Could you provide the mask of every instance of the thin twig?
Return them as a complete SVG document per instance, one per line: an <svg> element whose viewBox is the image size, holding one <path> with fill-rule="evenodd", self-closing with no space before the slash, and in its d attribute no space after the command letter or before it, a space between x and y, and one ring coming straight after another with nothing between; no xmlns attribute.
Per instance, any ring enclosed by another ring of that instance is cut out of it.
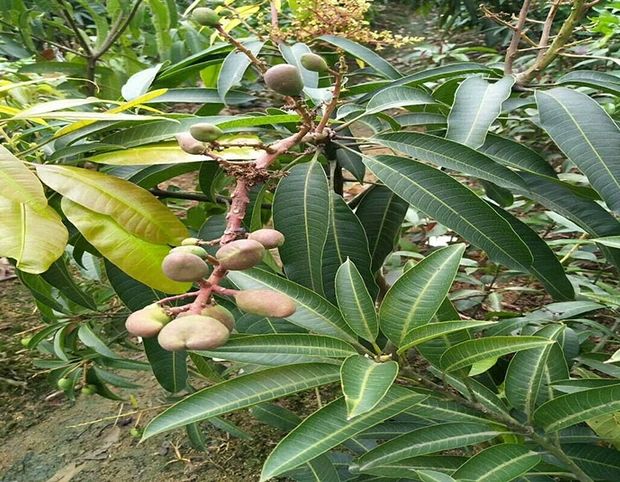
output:
<svg viewBox="0 0 620 482"><path fill-rule="evenodd" d="M515 25L512 38L506 53L504 71L505 74L510 75L513 71L513 65L518 53L518 48L527 16L530 6L530 0L524 0L516 25Z"/></svg>

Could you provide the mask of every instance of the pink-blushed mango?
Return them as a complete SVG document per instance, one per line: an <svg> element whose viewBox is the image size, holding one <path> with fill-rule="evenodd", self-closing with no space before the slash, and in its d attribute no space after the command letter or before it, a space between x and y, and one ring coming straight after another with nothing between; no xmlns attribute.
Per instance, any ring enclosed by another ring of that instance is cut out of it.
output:
<svg viewBox="0 0 620 482"><path fill-rule="evenodd" d="M187 315L189 316L178 317L169 323L159 332L158 341L161 347L169 351L196 350L207 350L219 347L225 343L229 338L230 332L226 326L214 318L200 315Z"/></svg>
<svg viewBox="0 0 620 482"><path fill-rule="evenodd" d="M263 228L249 233L248 238L249 239L257 241L263 245L267 249L272 249L281 246L284 242L285 239L283 234L276 230L268 228Z"/></svg>
<svg viewBox="0 0 620 482"><path fill-rule="evenodd" d="M265 290L258 289L254 290L245 290L238 292L235 296L236 304L240 309L249 313L270 317L284 318L289 316L296 312L296 306L294 300L287 295L270 290Z"/></svg>
<svg viewBox="0 0 620 482"><path fill-rule="evenodd" d="M165 257L162 263L162 269L165 275L172 280L182 282L197 281L209 275L210 268L198 255L186 252L179 251L172 252Z"/></svg>
<svg viewBox="0 0 620 482"><path fill-rule="evenodd" d="M216 253L216 257L222 267L228 270L242 270L250 268L256 265L262 260L265 250L262 244L257 241L248 239L241 239L223 245Z"/></svg>
<svg viewBox="0 0 620 482"><path fill-rule="evenodd" d="M168 315L167 315L162 307L154 303L131 314L126 320L125 325L128 332L133 335L146 338L156 336L166 323L167 324L172 318Z"/></svg>

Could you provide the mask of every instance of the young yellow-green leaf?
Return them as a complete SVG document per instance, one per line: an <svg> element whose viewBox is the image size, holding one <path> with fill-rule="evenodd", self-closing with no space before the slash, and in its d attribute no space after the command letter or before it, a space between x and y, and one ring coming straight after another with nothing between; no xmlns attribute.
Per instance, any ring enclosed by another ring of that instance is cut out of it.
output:
<svg viewBox="0 0 620 482"><path fill-rule="evenodd" d="M182 283L171 280L164 275L161 266L162 260L169 252L169 246L162 244L157 244L146 241L125 230L113 217L104 215L90 210L66 198L62 198L62 209L69 221L74 224L87 241L93 245L102 255L127 274L146 285L166 293L178 293L185 292L191 287L191 283Z"/></svg>
<svg viewBox="0 0 620 482"><path fill-rule="evenodd" d="M461 258L466 247L462 244L458 244L435 251L403 274L388 291L380 307L379 315L381 330L398 348L402 345L407 333L417 326L429 323L439 308L446 296L456 275Z"/></svg>
<svg viewBox="0 0 620 482"><path fill-rule="evenodd" d="M620 129L613 120L597 102L585 94L566 88L560 87L546 91L536 91L536 96L541 124L555 143L564 153L588 178L592 186L612 210L620 213Z"/></svg>
<svg viewBox="0 0 620 482"><path fill-rule="evenodd" d="M543 426L546 432L553 432L565 428L601 415L612 413L620 411L620 381L618 384L566 394L548 401L539 407L534 413L534 422L538 425Z"/></svg>
<svg viewBox="0 0 620 482"><path fill-rule="evenodd" d="M368 341L374 341L378 334L378 326L376 312L374 303L364 283L364 281L356 267L348 258L340 267L336 273L335 284L336 296L340 310L345 320L357 335Z"/></svg>
<svg viewBox="0 0 620 482"><path fill-rule="evenodd" d="M511 76L506 76L492 84L480 76L473 76L465 79L459 86L455 95L455 99L448 118L448 129L446 134L447 138L476 149L483 145L488 131L491 125L500 114L504 101L509 98L515 79Z"/></svg>
<svg viewBox="0 0 620 482"><path fill-rule="evenodd" d="M341 383L347 409L347 420L352 419L373 409L385 395L397 376L399 369L398 362L390 361L383 363L378 363L362 355L355 354L346 359L341 367Z"/></svg>
<svg viewBox="0 0 620 482"><path fill-rule="evenodd" d="M402 460L411 457L429 454L463 447L484 442L498 436L500 432L486 424L473 422L464 422L460 421L437 424L417 429L388 441L371 450L360 457L357 461L360 471Z"/></svg>
<svg viewBox="0 0 620 482"><path fill-rule="evenodd" d="M534 348L538 348L553 343L547 339L542 337L528 336L490 336L490 337L468 340L458 344L445 351L440 360L440 365L443 370L448 371L452 371L464 368L482 360L493 357L498 357L515 352Z"/></svg>
<svg viewBox="0 0 620 482"><path fill-rule="evenodd" d="M160 144L152 145L102 153L88 158L92 162L111 165L149 165L183 163L188 163L202 161L213 161L213 158L207 155L198 155L186 153L177 144L164 143ZM227 160L237 161L242 160L251 160L256 158L261 151L248 147L229 147L217 152L217 156Z"/></svg>
<svg viewBox="0 0 620 482"><path fill-rule="evenodd" d="M148 191L130 182L96 171L69 166L51 165L37 165L37 171L42 181L50 187L72 201L96 213L113 218L114 222L126 231L145 241L159 245L176 244L188 236L187 230L180 220Z"/></svg>
<svg viewBox="0 0 620 482"><path fill-rule="evenodd" d="M206 351L197 351L199 354L217 358L261 365L279 365L317 361L322 361L329 358L346 358L358 352L350 344L337 338L312 334L299 334L240 335L231 337L226 344L214 350Z"/></svg>
<svg viewBox="0 0 620 482"><path fill-rule="evenodd" d="M468 320L460 321L431 322L421 326L416 327L411 330L404 336L402 345L397 352L401 353L420 344L424 343L430 340L463 330L478 328L495 324L493 321L479 321L475 320L469 321Z"/></svg>
<svg viewBox="0 0 620 482"><path fill-rule="evenodd" d="M188 396L170 407L152 420L144 430L143 439L149 438L159 433L179 428L187 424L252 406L260 403L304 390L336 381L339 377L339 367L329 364L310 363L271 368L237 377L200 390Z"/></svg>
<svg viewBox="0 0 620 482"><path fill-rule="evenodd" d="M47 206L47 200L44 193L43 187L33 172L20 160L4 147L0 145L0 192L2 196L16 203L24 203L28 204L33 208L42 208Z"/></svg>
<svg viewBox="0 0 620 482"><path fill-rule="evenodd" d="M314 458L324 453L359 433L410 408L427 397L399 386L392 386L375 409L359 416L352 420L348 420L346 407L344 399L340 398L323 407L307 418L283 439L270 454L264 464L260 480L264 481L281 474Z"/></svg>
<svg viewBox="0 0 620 482"><path fill-rule="evenodd" d="M483 450L465 462L457 471L452 474L453 478L460 480L474 480L477 482L508 482L527 472L541 461L541 456L522 445L512 444L498 444Z"/></svg>
<svg viewBox="0 0 620 482"><path fill-rule="evenodd" d="M64 252L68 239L68 233L57 212L47 206L34 209L29 204L19 203L0 196L0 223L2 227L0 235L0 256L5 256L16 260L18 269L28 273L37 274L45 272Z"/></svg>

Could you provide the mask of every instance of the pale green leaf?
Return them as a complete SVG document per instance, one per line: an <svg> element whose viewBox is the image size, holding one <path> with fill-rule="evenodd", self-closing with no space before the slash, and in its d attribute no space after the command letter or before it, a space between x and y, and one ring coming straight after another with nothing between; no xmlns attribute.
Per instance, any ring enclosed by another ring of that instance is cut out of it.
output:
<svg viewBox="0 0 620 482"><path fill-rule="evenodd" d="M225 103L227 94L234 86L239 84L245 72L251 63L250 59L243 53L235 49L228 54L223 63L218 77L217 86L218 92L221 100ZM254 40L242 41L244 47L251 51L256 57L264 45L264 41Z"/></svg>
<svg viewBox="0 0 620 482"><path fill-rule="evenodd" d="M200 390L188 396L170 407L153 419L144 430L143 439L149 438L159 433L179 428L189 423L196 422L244 408L266 401L336 381L339 377L339 367L328 364L301 364L288 366L271 368L234 378Z"/></svg>
<svg viewBox="0 0 620 482"><path fill-rule="evenodd" d="M44 208L47 204L47 200L44 193L43 187L35 175L26 165L3 146L0 146L0 192L2 196L16 203L25 203L29 205L33 208Z"/></svg>
<svg viewBox="0 0 620 482"><path fill-rule="evenodd" d="M460 321L431 322L414 328L405 334L402 344L398 351L400 353L430 340L463 330L473 329L488 326L496 323L492 321L482 321L472 320Z"/></svg>
<svg viewBox="0 0 620 482"><path fill-rule="evenodd" d="M383 363L378 363L362 355L355 354L345 360L341 367L341 383L347 409L347 419L349 420L372 410L383 398L394 381L399 371L398 362L390 361Z"/></svg>
<svg viewBox="0 0 620 482"><path fill-rule="evenodd" d="M118 226L141 239L156 244L179 244L181 240L188 236L187 230L180 220L148 191L130 182L95 171L71 166L49 165L37 165L37 171L42 181L65 197L98 214L111 217Z"/></svg>

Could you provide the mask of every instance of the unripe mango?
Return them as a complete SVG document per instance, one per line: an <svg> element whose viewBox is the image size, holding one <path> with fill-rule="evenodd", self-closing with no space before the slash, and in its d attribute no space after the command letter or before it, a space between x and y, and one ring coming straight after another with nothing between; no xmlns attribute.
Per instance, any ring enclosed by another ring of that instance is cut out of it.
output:
<svg viewBox="0 0 620 482"><path fill-rule="evenodd" d="M198 141L188 133L180 133L175 136L178 144L184 152L195 155L203 154L206 148L204 144Z"/></svg>
<svg viewBox="0 0 620 482"><path fill-rule="evenodd" d="M168 324L161 330L158 336L158 341L161 347L168 351L197 350L207 350L216 348L222 345L228 340L230 333L227 327L214 318L200 315L187 315L189 316L179 317Z"/></svg>
<svg viewBox="0 0 620 482"><path fill-rule="evenodd" d="M330 69L328 65L324 58L316 54L312 53L304 53L300 58L300 62L303 67L307 70L320 73L325 72Z"/></svg>
<svg viewBox="0 0 620 482"><path fill-rule="evenodd" d="M267 87L282 95L289 96L298 96L303 90L304 86L302 78L297 67L289 64L279 64L268 69L264 75L264 80Z"/></svg>
<svg viewBox="0 0 620 482"><path fill-rule="evenodd" d="M233 331L235 324L235 320L232 313L227 309L221 305L207 305L201 312L202 316L207 316L213 318L217 320L225 326L226 326L229 331Z"/></svg>
<svg viewBox="0 0 620 482"><path fill-rule="evenodd" d="M89 384L82 387L81 392L84 395L92 395L96 393L97 391L97 386L92 384Z"/></svg>
<svg viewBox="0 0 620 482"><path fill-rule="evenodd" d="M57 387L61 390L65 391L70 389L73 385L73 381L71 379L63 377L64 378L60 378L57 382Z"/></svg>
<svg viewBox="0 0 620 482"><path fill-rule="evenodd" d="M131 314L126 320L125 325L128 332L135 336L139 336L145 338L152 337L158 334L166 323L170 321L171 317L167 315L162 307L154 303L146 307Z"/></svg>
<svg viewBox="0 0 620 482"><path fill-rule="evenodd" d="M284 242L284 235L280 232L276 230L267 228L263 228L250 233L249 232L248 239L257 241L263 245L266 249L270 249L275 248L281 246Z"/></svg>
<svg viewBox="0 0 620 482"><path fill-rule="evenodd" d="M203 248L199 246L193 245L183 245L171 249L169 253L188 253L193 254L203 259L206 259L208 255L207 251Z"/></svg>
<svg viewBox="0 0 620 482"><path fill-rule="evenodd" d="M255 290L244 290L235 295L235 298L238 308L244 311L255 314L269 317L284 318L293 314L296 310L295 302L287 295L270 290L265 290L257 289Z"/></svg>
<svg viewBox="0 0 620 482"><path fill-rule="evenodd" d="M167 277L175 281L185 282L188 281L197 281L207 276L210 270L208 265L197 255L191 253L178 251L171 253L165 257L162 263L162 270Z"/></svg>
<svg viewBox="0 0 620 482"><path fill-rule="evenodd" d="M200 239L196 238L185 238L181 243L182 246L190 246L197 245L200 241Z"/></svg>
<svg viewBox="0 0 620 482"><path fill-rule="evenodd" d="M199 24L205 26L214 27L219 24L219 15L213 10L209 8L204 7L200 7L193 10L192 14L192 18Z"/></svg>
<svg viewBox="0 0 620 482"><path fill-rule="evenodd" d="M224 133L221 129L213 124L207 123L198 123L190 126L190 135L195 139L202 142L212 142L221 137Z"/></svg>
<svg viewBox="0 0 620 482"><path fill-rule="evenodd" d="M257 241L249 239L241 239L226 244L219 249L215 255L219 262L220 266L228 270L242 270L250 268L254 266L260 262L263 256L265 250L262 244Z"/></svg>

